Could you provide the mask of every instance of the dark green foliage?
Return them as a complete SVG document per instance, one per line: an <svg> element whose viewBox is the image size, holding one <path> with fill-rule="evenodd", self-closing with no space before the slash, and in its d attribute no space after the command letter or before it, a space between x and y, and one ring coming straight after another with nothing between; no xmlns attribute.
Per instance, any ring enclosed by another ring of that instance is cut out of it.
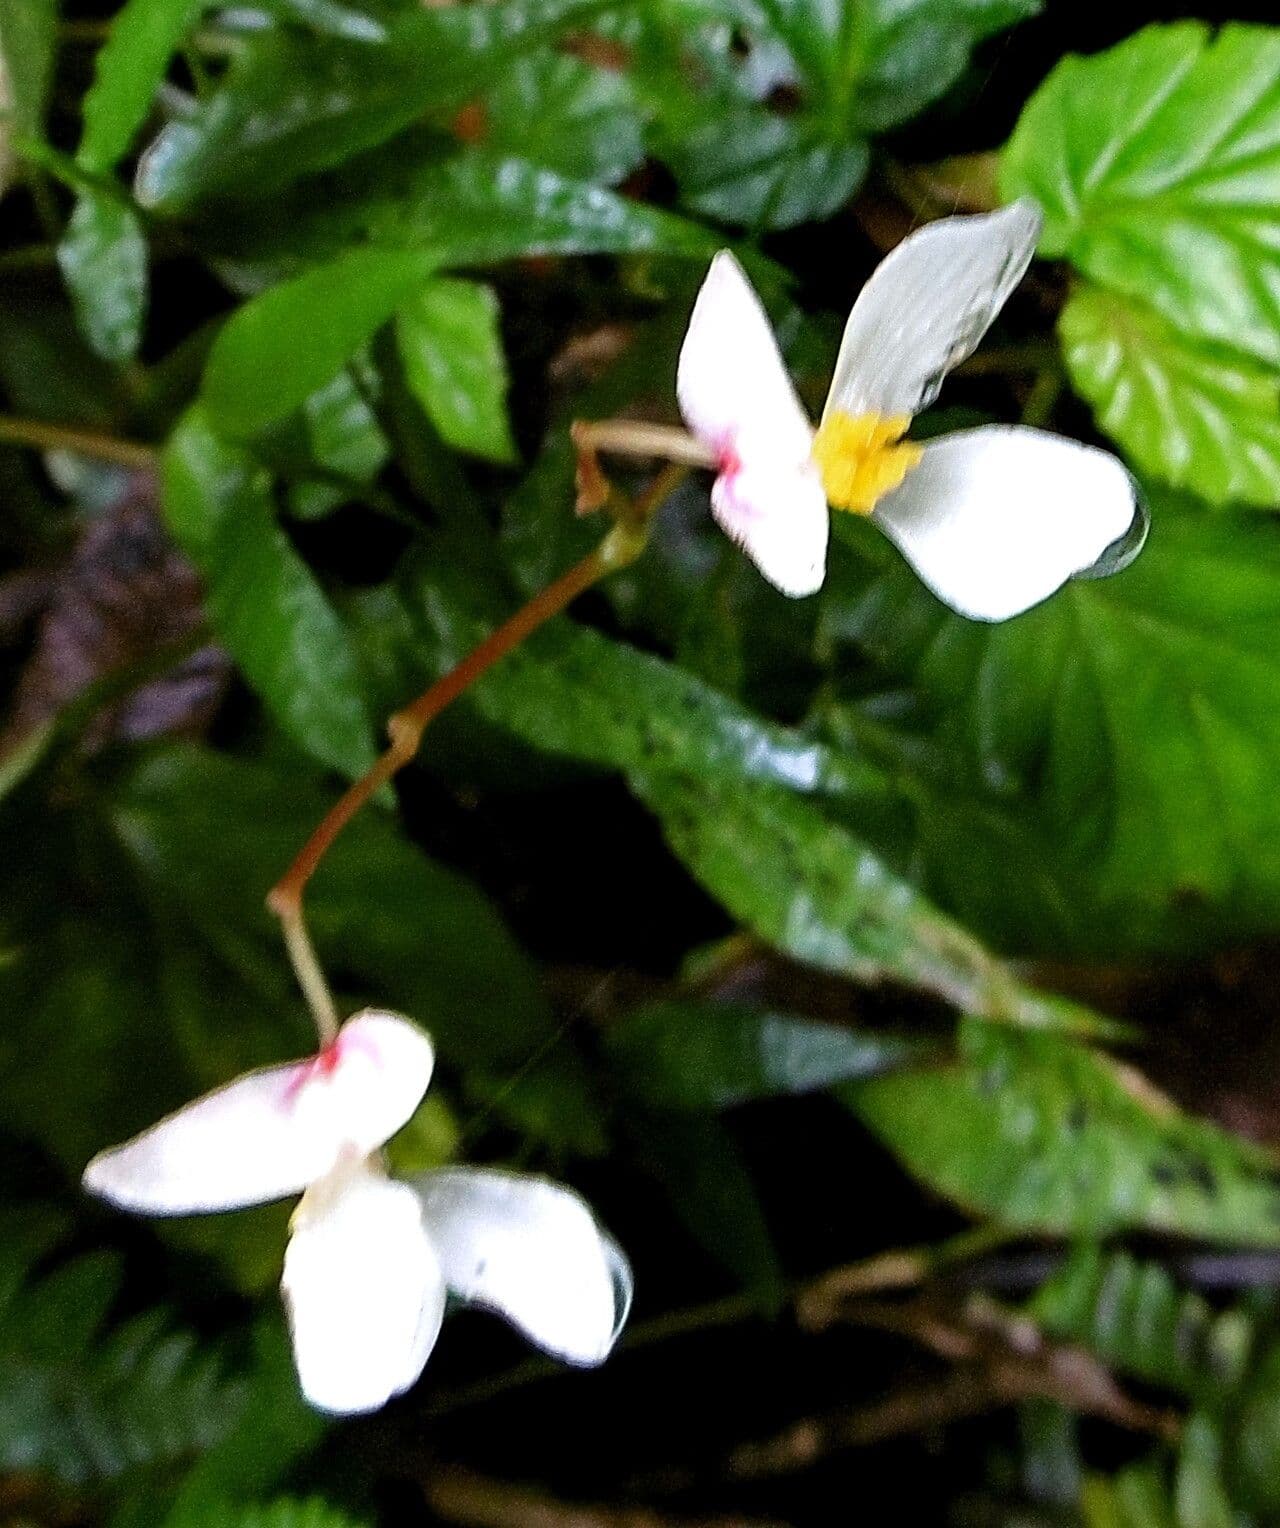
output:
<svg viewBox="0 0 1280 1528"><path fill-rule="evenodd" d="M982 0L272 0L251 12L188 0L132 0L111 9L0 0L0 548L0 1119L0 1520L27 1528L363 1528L409 1522L832 1521L832 1503L891 1500L900 1521L1053 1528L1267 1528L1280 1519L1280 1182L1275 1155L1274 954L1280 895L1280 27ZM962 620L929 596L871 519L837 514L822 594L784 600L714 525L700 469L663 483L649 546L493 665L429 729L421 756L340 837L306 891L307 922L343 1015L368 1004L412 1015L437 1044L433 1090L387 1153L400 1176L460 1160L552 1174L580 1188L636 1264L638 1345L597 1377L518 1367L497 1324L451 1318L422 1383L383 1415L334 1429L300 1402L278 1292L290 1203L145 1227L89 1209L75 1186L87 1159L195 1095L316 1043L265 898L337 795L376 759L385 722L605 538L614 512L655 483L653 460L606 453L610 507L576 515L573 420L676 422L676 360L707 261L730 243L758 288L809 416L818 419L849 302L880 256L922 220L1032 195L1045 211L1039 261L917 436L1018 418L1091 441L1094 422L1140 476L1152 534L1134 565L996 626Z"/></svg>

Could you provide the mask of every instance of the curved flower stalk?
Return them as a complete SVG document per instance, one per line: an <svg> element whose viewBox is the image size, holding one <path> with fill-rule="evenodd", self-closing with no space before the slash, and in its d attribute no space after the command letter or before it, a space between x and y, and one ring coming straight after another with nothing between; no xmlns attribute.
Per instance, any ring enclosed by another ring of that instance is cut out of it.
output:
<svg viewBox="0 0 1280 1528"><path fill-rule="evenodd" d="M711 506L717 522L777 588L793 598L815 593L824 580L829 527L828 506L872 517L938 598L968 618L998 622L1048 597L1070 577L1118 572L1140 550L1146 524L1130 474L1112 454L1035 428L986 425L919 444L904 438L913 416L933 402L947 373L971 354L1029 266L1042 223L1038 207L1025 198L991 214L943 218L914 232L885 258L860 293L849 316L821 421L815 432L798 400L761 303L737 260L726 250L716 255L697 298L679 360L676 394L691 438L659 427L592 425L579 429L584 447L647 451L715 469Z"/></svg>
<svg viewBox="0 0 1280 1528"><path fill-rule="evenodd" d="M503 1315L546 1351L575 1364L599 1364L612 1348L630 1305L630 1272L625 1258L576 1194L547 1180L497 1170L452 1168L425 1174L410 1185L386 1175L378 1150L412 1115L430 1082L435 1053L426 1034L398 1015L367 1010L346 1021L330 1044L308 1059L252 1072L179 1110L132 1140L95 1156L83 1173L85 1187L123 1209L161 1215L231 1210L300 1193L284 1261L282 1285L301 1387L310 1404L333 1413L371 1412L416 1382L439 1334L448 1292Z"/></svg>

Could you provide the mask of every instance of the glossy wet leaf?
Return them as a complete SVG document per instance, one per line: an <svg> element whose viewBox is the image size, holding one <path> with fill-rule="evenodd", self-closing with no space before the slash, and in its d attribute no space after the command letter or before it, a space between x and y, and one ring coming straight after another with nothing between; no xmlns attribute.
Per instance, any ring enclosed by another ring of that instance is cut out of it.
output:
<svg viewBox="0 0 1280 1528"><path fill-rule="evenodd" d="M1280 500L1280 374L1250 357L1185 335L1141 302L1087 286L1074 293L1060 317L1059 328L1067 368L1076 390L1092 404L1099 424L1141 469L1217 504L1235 501L1273 508Z"/></svg>
<svg viewBox="0 0 1280 1528"><path fill-rule="evenodd" d="M573 179L610 186L625 177L644 157L643 127L630 80L625 73L594 67L577 57L544 50L515 61L484 99L479 137L489 151L523 158Z"/></svg>
<svg viewBox="0 0 1280 1528"><path fill-rule="evenodd" d="M453 278L437 278L425 284L401 305L396 322L396 336L408 386L443 439L453 448L500 462L511 462L515 451L506 410L507 373L496 298L491 289L477 283Z"/></svg>
<svg viewBox="0 0 1280 1528"><path fill-rule="evenodd" d="M1215 33L1205 22L1184 22L1147 28L1101 55L1064 58L1028 104L1002 157L1001 186L1005 196L1032 195L1046 213L1040 253L1068 259L1097 283L1145 303L1187 334L1223 343L1274 366L1280 355L1280 29L1228 23Z"/></svg>
<svg viewBox="0 0 1280 1528"><path fill-rule="evenodd" d="M331 603L276 521L268 475L243 452L219 439L198 407L188 413L170 440L163 462L163 500L167 524L205 577L210 620L247 679L289 735L316 760L352 776L362 773L374 758L372 731L349 638Z"/></svg>
<svg viewBox="0 0 1280 1528"><path fill-rule="evenodd" d="M1280 1246L1280 1182L1269 1154L1179 1110L1130 1068L1058 1035L1014 1030L970 1020L961 1024L957 1059L853 1085L844 1094L857 1114L918 1180L971 1213L994 1216L1001 1224L1031 1231L1095 1238L1142 1230L1245 1245Z"/></svg>
<svg viewBox="0 0 1280 1528"><path fill-rule="evenodd" d="M442 263L453 265L486 263L528 254L659 253L708 258L718 246L717 239L697 224L593 184L573 180L528 160L471 149L424 168L415 179L414 195L388 203L369 223L372 238L389 242L408 242L437 253Z"/></svg>
<svg viewBox="0 0 1280 1528"><path fill-rule="evenodd" d="M1148 544L1131 568L1109 580L1074 584L1034 611L999 627L982 627L948 614L859 526L857 564L838 558L824 598L831 662L838 668L868 658L867 698L828 713L842 742L898 772L911 829L872 837L892 857L909 854L935 899L1005 949L1133 952L1160 949L1182 953L1224 935L1271 929L1280 913L1280 821L1275 794L1265 787L1280 763L1280 710L1265 697L1280 694L1280 550L1268 526L1224 519L1168 493L1152 495L1153 528ZM890 711L874 697L914 687L911 705Z"/></svg>
<svg viewBox="0 0 1280 1528"><path fill-rule="evenodd" d="M279 284L239 308L220 332L209 357L201 394L212 427L230 436L247 436L284 417L332 380L342 367L401 306L424 285L435 264L429 255L408 251L359 249Z"/></svg>
<svg viewBox="0 0 1280 1528"><path fill-rule="evenodd" d="M919 1048L904 1037L869 1033L788 1013L686 999L674 999L647 1005L608 1027L605 1050L628 1090L654 1107L715 1112L758 1097L801 1094L903 1065Z"/></svg>
<svg viewBox="0 0 1280 1528"><path fill-rule="evenodd" d="M87 193L79 199L58 248L58 262L72 296L81 329L94 352L104 359L118 364L135 357L141 340L148 290L148 258L146 241L138 217L126 203L108 195Z"/></svg>
<svg viewBox="0 0 1280 1528"><path fill-rule="evenodd" d="M138 170L137 193L142 202L168 212L212 196L262 196L311 173L326 169L390 138L429 111L443 112L462 104L538 42L601 8L600 0L505 0L495 5L433 7L402 12L377 43L324 35L275 32L258 37L234 60L225 78L189 119L170 123L150 145Z"/></svg>

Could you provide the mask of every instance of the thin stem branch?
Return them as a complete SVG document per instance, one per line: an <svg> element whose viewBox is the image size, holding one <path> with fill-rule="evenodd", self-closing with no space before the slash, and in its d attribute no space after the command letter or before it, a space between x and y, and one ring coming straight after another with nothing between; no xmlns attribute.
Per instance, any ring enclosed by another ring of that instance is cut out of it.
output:
<svg viewBox="0 0 1280 1528"><path fill-rule="evenodd" d="M324 1049L336 1039L339 1027L339 1019L335 1003L304 922L300 902L279 911L284 941L290 960L314 1021L320 1048Z"/></svg>
<svg viewBox="0 0 1280 1528"><path fill-rule="evenodd" d="M36 420L0 415L0 441L42 451L64 450L110 462L140 472L156 468L159 453L153 447L77 429Z"/></svg>
<svg viewBox="0 0 1280 1528"><path fill-rule="evenodd" d="M390 745L368 772L344 793L311 835L284 876L268 894L268 905L285 924L299 917L303 890L333 842L366 802L416 756L425 728L492 666L599 579L634 560L644 545L644 534L618 524L599 547L538 594L408 706L392 716L388 725Z"/></svg>

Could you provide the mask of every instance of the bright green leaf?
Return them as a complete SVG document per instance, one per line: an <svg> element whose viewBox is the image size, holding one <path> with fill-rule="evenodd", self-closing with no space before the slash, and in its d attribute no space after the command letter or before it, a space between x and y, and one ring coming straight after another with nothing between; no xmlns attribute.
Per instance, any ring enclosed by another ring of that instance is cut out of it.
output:
<svg viewBox="0 0 1280 1528"><path fill-rule="evenodd" d="M100 174L110 171L126 154L138 129L144 124L171 57L203 7L205 0L129 0L113 17L109 37L96 57L94 82L84 98L82 136L76 160L85 170Z"/></svg>
<svg viewBox="0 0 1280 1528"><path fill-rule="evenodd" d="M138 169L137 195L144 204L170 211L210 196L264 195L310 173L329 168L393 136L425 113L460 106L537 43L601 8L602 0L505 0L491 5L412 8L400 14L379 44L314 34L275 32L261 35L235 59L218 87L189 119L169 124L149 147Z"/></svg>
<svg viewBox="0 0 1280 1528"><path fill-rule="evenodd" d="M971 1212L995 1217L1003 1225L1032 1231L1093 1238L1144 1230L1244 1245L1280 1246L1280 1186L1271 1157L1210 1124L1184 1115L1132 1070L1067 1038L966 1020L961 1024L959 1057L946 1065L899 1072L845 1089L851 1107L916 1178Z"/></svg>
<svg viewBox="0 0 1280 1528"><path fill-rule="evenodd" d="M434 264L431 256L411 251L357 249L271 288L239 309L218 334L206 368L202 394L212 427L231 436L248 436L290 413L326 384L430 274Z"/></svg>
<svg viewBox="0 0 1280 1528"><path fill-rule="evenodd" d="M1217 504L1233 500L1273 507L1280 502L1280 374L1250 358L1184 335L1143 303L1089 286L1075 292L1062 312L1059 325L1065 360L1074 386L1093 406L1100 426L1116 440L1140 468Z"/></svg>
<svg viewBox="0 0 1280 1528"><path fill-rule="evenodd" d="M425 285L398 310L396 332L406 383L446 443L457 449L500 462L511 462L515 453L506 408L507 375L496 299L490 288L460 279L436 278Z"/></svg>
<svg viewBox="0 0 1280 1528"><path fill-rule="evenodd" d="M1029 102L1007 147L1001 167L1001 189L1008 198L1028 193L1040 202L1046 217L1040 252L1066 258L1099 284L1149 304L1185 333L1232 346L1273 365L1280 357L1280 28L1227 23L1216 32L1203 22L1149 27L1101 55L1064 58Z"/></svg>
<svg viewBox="0 0 1280 1528"><path fill-rule="evenodd" d="M188 412L169 441L163 461L163 502L168 525L206 578L209 617L246 677L289 735L315 759L353 776L362 773L374 759L372 734L349 636L334 609L276 521L267 476L244 453L218 439L199 407Z"/></svg>
<svg viewBox="0 0 1280 1528"><path fill-rule="evenodd" d="M138 218L129 206L109 195L88 193L80 197L58 248L58 262L74 301L80 326L92 350L105 360L120 363L135 357L141 340L148 285L147 244Z"/></svg>

